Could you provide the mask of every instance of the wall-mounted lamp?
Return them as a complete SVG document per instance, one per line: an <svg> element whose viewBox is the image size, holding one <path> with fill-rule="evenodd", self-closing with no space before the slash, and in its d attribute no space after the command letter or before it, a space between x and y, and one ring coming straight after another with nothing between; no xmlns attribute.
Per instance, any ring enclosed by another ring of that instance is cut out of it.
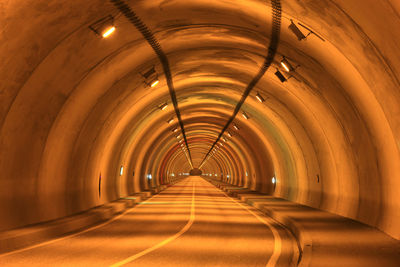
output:
<svg viewBox="0 0 400 267"><path fill-rule="evenodd" d="M179 139L180 137L180 135L177 135L176 138Z"/></svg>
<svg viewBox="0 0 400 267"><path fill-rule="evenodd" d="M249 119L249 116L244 112L242 112L242 116L247 120Z"/></svg>
<svg viewBox="0 0 400 267"><path fill-rule="evenodd" d="M116 29L114 25L114 19L112 15L109 15L101 19L90 25L89 24L89 28L99 36L106 38L110 36L115 30Z"/></svg>
<svg viewBox="0 0 400 267"><path fill-rule="evenodd" d="M177 132L178 130L178 128L176 126L173 130L172 128L172 132Z"/></svg>
<svg viewBox="0 0 400 267"><path fill-rule="evenodd" d="M159 82L158 75L156 71L154 65L152 68L145 72L140 74L144 77L145 81L143 82L149 87L155 87Z"/></svg>
<svg viewBox="0 0 400 267"><path fill-rule="evenodd" d="M232 134L229 132L226 133L229 135L227 136L232 137Z"/></svg>
<svg viewBox="0 0 400 267"><path fill-rule="evenodd" d="M235 130L239 130L239 127L235 124L234 123L233 127Z"/></svg>
<svg viewBox="0 0 400 267"><path fill-rule="evenodd" d="M297 24L308 31L308 34L306 35L304 35L297 25L291 19L291 23L288 28L289 28L298 39L300 41L307 38L310 34L313 34L320 39L325 42L325 41L322 37L317 34L312 30L306 26L300 23Z"/></svg>
<svg viewBox="0 0 400 267"><path fill-rule="evenodd" d="M275 74L282 83L287 81L287 78L278 70L276 70Z"/></svg>
<svg viewBox="0 0 400 267"><path fill-rule="evenodd" d="M299 41L304 40L302 39L306 39L306 37L297 26L298 25L294 24L293 20L291 20L291 23L288 28L294 33L292 34L295 34Z"/></svg>
<svg viewBox="0 0 400 267"><path fill-rule="evenodd" d="M169 104L165 103L161 105L158 107L162 110L164 110L169 106L167 105Z"/></svg>
<svg viewBox="0 0 400 267"><path fill-rule="evenodd" d="M283 57L280 63L283 68L284 68L286 72L291 72L295 70L295 69L291 63L284 57Z"/></svg>
<svg viewBox="0 0 400 267"><path fill-rule="evenodd" d="M168 120L167 123L170 124L175 120L172 118Z"/></svg>
<svg viewBox="0 0 400 267"><path fill-rule="evenodd" d="M256 99L260 102L261 102L261 103L265 101L265 100L258 92L256 95Z"/></svg>

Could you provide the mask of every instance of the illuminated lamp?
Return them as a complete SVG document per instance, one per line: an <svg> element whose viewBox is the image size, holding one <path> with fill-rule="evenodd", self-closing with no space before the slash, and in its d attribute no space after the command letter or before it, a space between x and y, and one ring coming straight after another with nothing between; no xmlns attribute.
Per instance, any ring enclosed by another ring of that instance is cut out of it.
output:
<svg viewBox="0 0 400 267"><path fill-rule="evenodd" d="M147 86L152 88L159 84L158 74L157 73L154 66L152 66L152 68L140 74L144 77L145 81L144 82Z"/></svg>
<svg viewBox="0 0 400 267"><path fill-rule="evenodd" d="M247 120L249 119L249 116L244 112L242 112L242 116Z"/></svg>
<svg viewBox="0 0 400 267"><path fill-rule="evenodd" d="M229 132L227 133L229 137L232 137L232 134Z"/></svg>
<svg viewBox="0 0 400 267"><path fill-rule="evenodd" d="M165 103L160 106L158 107L162 110L164 110L169 106L167 105L169 104Z"/></svg>
<svg viewBox="0 0 400 267"><path fill-rule="evenodd" d="M265 101L263 97L258 93L256 95L257 100L262 103L263 102Z"/></svg>
<svg viewBox="0 0 400 267"><path fill-rule="evenodd" d="M176 127L171 131L173 132L177 132L178 130L178 128Z"/></svg>
<svg viewBox="0 0 400 267"><path fill-rule="evenodd" d="M238 126L235 124L233 126L235 130L239 130Z"/></svg>
<svg viewBox="0 0 400 267"><path fill-rule="evenodd" d="M170 124L175 120L172 118L168 120L167 123Z"/></svg>
<svg viewBox="0 0 400 267"><path fill-rule="evenodd" d="M291 72L295 70L295 69L289 61L284 57L283 57L280 63L283 68L284 68L286 72Z"/></svg>
<svg viewBox="0 0 400 267"><path fill-rule="evenodd" d="M111 34L115 32L114 20L113 16L109 15L95 22L88 27L99 36L106 38L110 36Z"/></svg>

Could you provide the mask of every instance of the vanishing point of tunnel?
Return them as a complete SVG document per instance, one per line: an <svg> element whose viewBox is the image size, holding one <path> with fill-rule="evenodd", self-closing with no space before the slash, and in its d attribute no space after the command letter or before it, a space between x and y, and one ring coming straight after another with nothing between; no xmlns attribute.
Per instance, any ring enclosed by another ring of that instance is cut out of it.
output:
<svg viewBox="0 0 400 267"><path fill-rule="evenodd" d="M400 0L20 0L0 0L0 266L228 266L399 267L400 262Z"/></svg>

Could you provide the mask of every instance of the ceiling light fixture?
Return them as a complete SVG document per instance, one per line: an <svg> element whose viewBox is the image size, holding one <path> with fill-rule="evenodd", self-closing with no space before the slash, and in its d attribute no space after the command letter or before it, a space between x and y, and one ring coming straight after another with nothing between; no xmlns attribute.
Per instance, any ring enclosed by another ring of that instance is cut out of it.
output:
<svg viewBox="0 0 400 267"><path fill-rule="evenodd" d="M256 97L259 102L261 102L261 103L265 101L265 100L257 91Z"/></svg>
<svg viewBox="0 0 400 267"><path fill-rule="evenodd" d="M113 16L109 15L97 21L90 25L89 24L89 28L99 36L106 38L110 36L116 29L114 25L114 20Z"/></svg>
<svg viewBox="0 0 400 267"><path fill-rule="evenodd" d="M287 81L287 79L278 69L275 73L275 74L282 83Z"/></svg>
<svg viewBox="0 0 400 267"><path fill-rule="evenodd" d="M283 68L284 68L286 72L291 72L295 70L295 69L289 61L284 57L283 57L280 63Z"/></svg>
<svg viewBox="0 0 400 267"><path fill-rule="evenodd" d="M162 110L164 110L169 106L167 105L169 104L165 103L161 105L158 107Z"/></svg>
<svg viewBox="0 0 400 267"><path fill-rule="evenodd" d="M152 88L159 84L158 74L157 73L154 66L152 66L152 68L145 72L140 74L144 77L145 81L143 82L148 86Z"/></svg>
<svg viewBox="0 0 400 267"><path fill-rule="evenodd" d="M300 41L304 39L306 39L306 37L296 25L296 23L295 25L292 19L291 22L291 23L288 28L289 28L298 39Z"/></svg>
<svg viewBox="0 0 400 267"><path fill-rule="evenodd" d="M156 86L159 82L158 78L157 80L155 80L151 83L150 87L152 87L152 88Z"/></svg>
<svg viewBox="0 0 400 267"><path fill-rule="evenodd" d="M297 24L308 31L308 35L304 35L297 25L294 23L292 19L291 18L291 23L288 28L289 28L298 39L300 41L307 38L311 33L320 39L325 42L325 38L324 40L323 38L308 27L299 22Z"/></svg>

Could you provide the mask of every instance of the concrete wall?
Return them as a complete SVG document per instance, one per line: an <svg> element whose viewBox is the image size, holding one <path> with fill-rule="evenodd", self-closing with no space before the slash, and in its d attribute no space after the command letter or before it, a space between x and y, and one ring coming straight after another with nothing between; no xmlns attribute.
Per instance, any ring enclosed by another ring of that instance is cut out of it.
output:
<svg viewBox="0 0 400 267"><path fill-rule="evenodd" d="M0 0L0 81L0 231L76 213L160 183L168 182L168 175L188 172L190 167L172 131L177 121L170 125L165 121L174 116L161 66L154 53L133 26L108 1L12 1ZM203 166L203 172L232 177L230 182L345 216L375 226L399 240L400 148L400 98L399 83L400 63L399 4L395 1L318 0L296 1L282 1L283 11L281 41L275 61L241 108L250 116L250 121L238 116L235 122L241 130L228 129L234 136L220 148L218 153ZM270 7L263 1L160 1L128 1L132 7L155 34L169 58L180 107L190 144L194 164L198 165L233 110L245 87L258 70L267 51L270 25ZM108 14L115 16L116 33L106 39L99 38L87 26ZM299 67L288 82L282 83L273 75L283 56ZM324 40L312 34L300 42L288 29L291 19L310 28ZM154 65L162 82L154 88L145 87L141 73ZM257 91L267 100L263 104L254 99ZM157 107L167 101L170 106L163 112ZM271 179L275 174L277 179L275 191ZM153 178L149 185L146 175L151 173ZM98 191L101 174L101 197ZM124 169L123 176L119 175L121 165Z"/></svg>

